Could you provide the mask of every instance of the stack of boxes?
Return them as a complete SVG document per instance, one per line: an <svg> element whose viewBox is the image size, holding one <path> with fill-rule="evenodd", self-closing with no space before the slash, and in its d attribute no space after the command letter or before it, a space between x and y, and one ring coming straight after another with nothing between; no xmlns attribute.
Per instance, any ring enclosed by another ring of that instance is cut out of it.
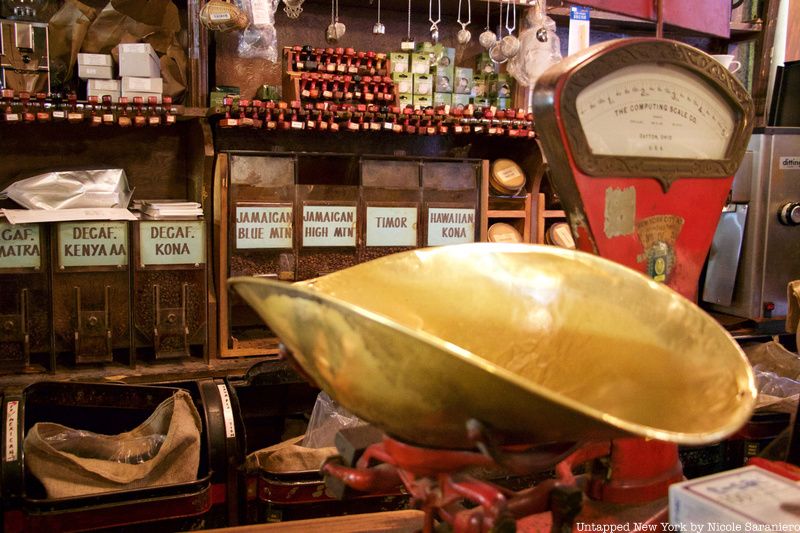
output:
<svg viewBox="0 0 800 533"><path fill-rule="evenodd" d="M141 97L146 104L150 97L155 97L160 104L163 91L163 81L160 75L160 60L151 45L146 43L124 43L119 45L119 79L114 79L114 65L112 56L107 54L78 54L78 72L81 79L87 80L87 97L96 96L100 98L106 95L110 95L113 102L117 102L122 95L132 102L134 97Z"/></svg>
<svg viewBox="0 0 800 533"><path fill-rule="evenodd" d="M484 51L477 59L471 94L473 105L480 107L494 106L500 109L506 109L512 106L512 79L507 73L499 73L498 65L491 60L488 53Z"/></svg>
<svg viewBox="0 0 800 533"><path fill-rule="evenodd" d="M130 102L136 97L142 97L145 103L151 97L156 97L160 103L163 90L163 82L160 76L160 61L151 45L146 43L128 43L119 45L119 74L121 78L121 96L127 97Z"/></svg>
<svg viewBox="0 0 800 533"><path fill-rule="evenodd" d="M418 43L413 53L403 52L390 54L392 77L398 94L397 103L402 107L409 105L420 107L448 105L455 106L466 106L470 104L480 107L496 106L500 109L511 107L512 88L510 75L498 73L497 65L490 60L487 52L479 56L475 69L455 66L455 49L445 47L440 44L434 45L427 43Z"/></svg>
<svg viewBox="0 0 800 533"><path fill-rule="evenodd" d="M78 53L78 72L79 78L87 81L87 99L92 96L97 96L99 100L103 95L110 95L113 102L117 102L120 96L120 84L119 80L114 79L114 69L112 56L107 54L100 54Z"/></svg>

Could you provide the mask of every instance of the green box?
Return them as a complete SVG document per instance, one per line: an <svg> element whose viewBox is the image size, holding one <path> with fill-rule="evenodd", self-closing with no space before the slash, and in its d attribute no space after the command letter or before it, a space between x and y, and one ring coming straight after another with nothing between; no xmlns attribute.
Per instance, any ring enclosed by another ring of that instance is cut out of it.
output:
<svg viewBox="0 0 800 533"><path fill-rule="evenodd" d="M223 99L229 96L233 98L234 107L238 104L240 92L240 88L232 86L215 86L209 96L209 107L219 107L223 106Z"/></svg>
<svg viewBox="0 0 800 533"><path fill-rule="evenodd" d="M434 106L447 105L452 105L453 94L449 93L445 93L435 92L433 100Z"/></svg>
<svg viewBox="0 0 800 533"><path fill-rule="evenodd" d="M425 40L424 42L420 42L416 44L414 49L415 53L425 53L430 54L434 52L435 48L434 44Z"/></svg>
<svg viewBox="0 0 800 533"><path fill-rule="evenodd" d="M472 101L473 105L477 107L485 108L490 107L492 101L488 98L473 98Z"/></svg>
<svg viewBox="0 0 800 533"><path fill-rule="evenodd" d="M472 89L473 69L469 68L457 67L455 69L454 84L454 92L458 94L470 94Z"/></svg>
<svg viewBox="0 0 800 533"><path fill-rule="evenodd" d="M512 107L512 98L498 98L493 100L493 104L499 109L504 110L508 109Z"/></svg>
<svg viewBox="0 0 800 533"><path fill-rule="evenodd" d="M455 70L454 67L434 67L432 74L435 80L434 85L434 92L441 92L443 93L448 92L452 93L453 91L454 74Z"/></svg>
<svg viewBox="0 0 800 533"><path fill-rule="evenodd" d="M409 72L410 68L410 54L406 53L393 53L395 52L389 54L391 69L391 73L404 73Z"/></svg>
<svg viewBox="0 0 800 533"><path fill-rule="evenodd" d="M488 96L489 84L487 76L480 74L473 76L473 85L471 95L474 98L484 98Z"/></svg>
<svg viewBox="0 0 800 533"><path fill-rule="evenodd" d="M397 105L403 109L409 105L413 105L413 94L406 93L402 93L397 95Z"/></svg>
<svg viewBox="0 0 800 533"><path fill-rule="evenodd" d="M393 73L392 76L393 83L394 83L396 92L400 94L409 94L413 93L413 75L409 73Z"/></svg>
<svg viewBox="0 0 800 533"><path fill-rule="evenodd" d="M413 91L415 95L426 95L430 96L434 92L433 89L434 79L432 75L428 74L414 74L413 78L414 80L413 87Z"/></svg>
<svg viewBox="0 0 800 533"><path fill-rule="evenodd" d="M411 57L411 72L414 74L429 74L431 65L431 53L414 53Z"/></svg>
<svg viewBox="0 0 800 533"><path fill-rule="evenodd" d="M498 74L489 77L488 88L488 94L490 97L503 98L511 98L513 90L512 79L508 74Z"/></svg>
<svg viewBox="0 0 800 533"><path fill-rule="evenodd" d="M471 99L469 94L452 94L452 105L457 106L464 107L469 105Z"/></svg>
<svg viewBox="0 0 800 533"><path fill-rule="evenodd" d="M415 108L422 108L429 107L433 105L433 100L431 95L426 95L414 94L413 99L414 103L413 104Z"/></svg>
<svg viewBox="0 0 800 533"><path fill-rule="evenodd" d="M487 75L492 74L496 74L498 71L498 65L492 61L490 57L488 52L484 52L477 58L476 65L476 74L483 74Z"/></svg>
<svg viewBox="0 0 800 533"><path fill-rule="evenodd" d="M434 68L455 68L455 48L445 47L438 43L434 48L434 60L433 64Z"/></svg>

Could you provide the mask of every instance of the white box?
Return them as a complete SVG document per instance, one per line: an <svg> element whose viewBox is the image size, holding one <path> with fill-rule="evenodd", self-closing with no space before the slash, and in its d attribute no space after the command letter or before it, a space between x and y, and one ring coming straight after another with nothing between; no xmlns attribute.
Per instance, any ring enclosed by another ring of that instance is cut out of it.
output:
<svg viewBox="0 0 800 533"><path fill-rule="evenodd" d="M78 64L88 66L106 66L113 67L113 59L111 55L107 54L101 54L79 53L78 56Z"/></svg>
<svg viewBox="0 0 800 533"><path fill-rule="evenodd" d="M133 92L154 93L161 94L163 91L163 82L162 78L151 78L129 77L122 77L121 89L122 91Z"/></svg>
<svg viewBox="0 0 800 533"><path fill-rule="evenodd" d="M800 515L789 511L800 503L800 486L788 479L755 466L748 466L675 484L669 487L669 510L670 522L674 527L670 531L683 531L688 533L764 531L800 531ZM774 529L787 527L791 529Z"/></svg>
<svg viewBox="0 0 800 533"><path fill-rule="evenodd" d="M120 77L131 77L154 78L160 76L160 60L150 44L144 43L127 43L118 45L119 55L119 73Z"/></svg>
<svg viewBox="0 0 800 533"><path fill-rule="evenodd" d="M147 105L149 97L155 96L160 104L162 100L162 95L159 93L152 93L133 91L129 91L121 90L121 96L128 98L128 103L133 103L133 98L138 97L142 97L144 104Z"/></svg>
<svg viewBox="0 0 800 533"><path fill-rule="evenodd" d="M117 102L120 96L120 84L119 80L89 79L87 83L87 99L91 96L97 96L99 99L106 95L110 95L113 102Z"/></svg>
<svg viewBox="0 0 800 533"><path fill-rule="evenodd" d="M80 65L78 67L78 77L85 80L88 79L113 79L113 66L102 66Z"/></svg>

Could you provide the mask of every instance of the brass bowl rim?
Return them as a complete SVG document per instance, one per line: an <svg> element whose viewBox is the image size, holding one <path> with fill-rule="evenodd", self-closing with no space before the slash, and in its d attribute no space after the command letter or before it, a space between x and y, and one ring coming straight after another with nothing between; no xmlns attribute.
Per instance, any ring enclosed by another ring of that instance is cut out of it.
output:
<svg viewBox="0 0 800 533"><path fill-rule="evenodd" d="M249 276L230 277L228 281L232 286L242 283L253 283L276 287L279 292L296 293L300 298L321 300L335 308L340 308L378 323L401 334L413 337L467 363L475 364L481 369L524 389L533 394L636 436L688 445L701 445L720 441L742 427L750 417L757 394L753 370L742 349L729 333L715 320L695 304L670 288L649 278L641 273L619 263L589 253L552 246L514 243L469 243L449 246L450 249L469 247L492 247L498 251L518 253L540 253L596 263L602 268L627 276L631 275L662 292L682 306L696 307L695 314L712 324L713 328L727 337L745 365L748 384L746 392L751 393L742 398L746 408L740 406L736 417L729 423L713 432L701 433L690 433L665 430L625 420L587 405L530 381L476 354L425 331L412 329L383 315L314 289L308 284L312 279L289 284L285 282ZM439 250L444 248L420 248L413 252ZM380 261L391 256L374 260Z"/></svg>

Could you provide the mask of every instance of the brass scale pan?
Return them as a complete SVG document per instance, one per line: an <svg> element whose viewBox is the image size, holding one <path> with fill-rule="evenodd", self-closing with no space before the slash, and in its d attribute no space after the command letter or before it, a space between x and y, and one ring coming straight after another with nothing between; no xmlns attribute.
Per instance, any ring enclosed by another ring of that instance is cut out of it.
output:
<svg viewBox="0 0 800 533"><path fill-rule="evenodd" d="M626 267L586 253L537 245L480 243L417 250L392 255L308 281L290 284L256 278L232 278L230 283L275 331L310 377L344 407L397 438L420 445L451 448L471 448L464 425L469 418L477 418L506 442L541 444L638 436L691 445L720 441L748 421L756 396L752 370L738 345L716 321L678 293Z"/></svg>

